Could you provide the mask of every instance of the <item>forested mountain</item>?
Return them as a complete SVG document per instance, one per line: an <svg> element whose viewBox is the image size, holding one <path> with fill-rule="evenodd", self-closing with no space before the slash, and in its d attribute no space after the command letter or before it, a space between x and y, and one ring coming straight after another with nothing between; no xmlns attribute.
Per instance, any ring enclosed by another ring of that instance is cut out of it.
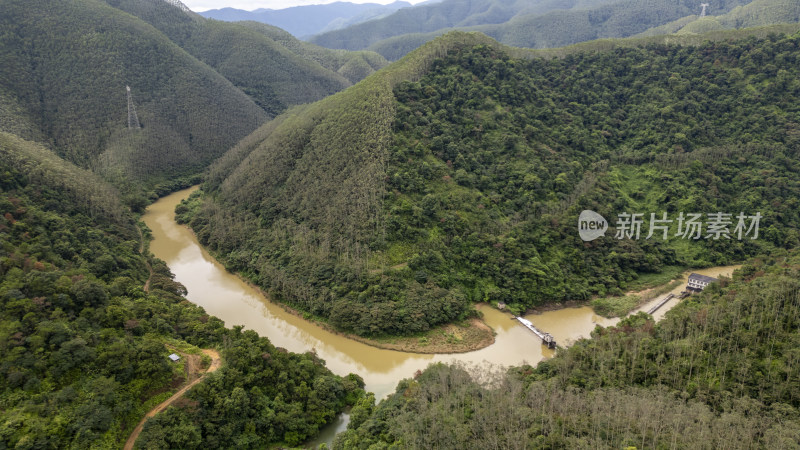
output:
<svg viewBox="0 0 800 450"><path fill-rule="evenodd" d="M375 407L372 398L365 398L351 411L349 429L335 438L334 449L386 448L394 444L403 448L433 448L445 442L449 448L792 448L800 441L800 398L796 387L800 380L800 283L800 259L795 252L789 258L776 256L744 266L731 280L709 287L702 295L684 300L656 324L645 313L626 319L611 329L596 328L592 340L582 340L535 367L517 367L504 374L486 368L436 365L400 383L395 393Z"/></svg>
<svg viewBox="0 0 800 450"><path fill-rule="evenodd" d="M595 8L577 11L555 12L544 15L529 15L519 16L502 25L480 27L475 31L481 31L508 45L530 48L558 47L578 42L606 38L631 36L654 26L698 12L700 5L692 0L624 0ZM735 7L746 4L753 0L723 0L710 3L706 13L713 15L724 13Z"/></svg>
<svg viewBox="0 0 800 450"><path fill-rule="evenodd" d="M257 22L247 21L238 24L263 34L272 40L281 45L296 55L314 62L329 70L333 71L347 79L350 83L354 84L388 64L387 60L379 54L371 51L353 51L329 49L297 39L289 33L277 27Z"/></svg>
<svg viewBox="0 0 800 450"><path fill-rule="evenodd" d="M476 1L454 0L444 0L436 3L420 5L398 11L384 18L361 23L339 30L335 30L312 37L310 41L326 47L355 50L365 49L372 44L390 37L407 34L431 32L456 27L465 27L477 25L504 23L519 14L526 12L542 14L554 10L587 7L613 2L615 0L576 0L562 1L540 0L533 1L511 0L482 0Z"/></svg>
<svg viewBox="0 0 800 450"><path fill-rule="evenodd" d="M656 44L597 52L577 52L553 60L535 58L536 52L508 49L480 35L454 33L434 41L347 91L286 115L257 131L214 164L207 177L204 196L184 205L181 216L224 261L282 299L343 329L364 335L414 333L470 314L473 301L505 302L515 312L546 303L620 293L639 273L659 271L669 265L703 266L723 264L799 243L797 203L800 190L796 153L800 137L798 64L800 36L743 39L687 46ZM615 239L615 218L624 213L662 214L725 212L764 217L758 239L653 239ZM576 230L578 214L583 209L595 210L611 221L611 232L589 244L581 241Z"/></svg>
<svg viewBox="0 0 800 450"><path fill-rule="evenodd" d="M195 448L201 443L223 445L239 442L262 448L272 443L298 445L361 395L363 384L355 375L345 378L333 375L314 354L291 354L248 331L224 328L223 322L182 298L185 288L174 282L166 264L140 255L141 235L115 190L92 173L68 163L40 145L0 131L0 448L120 448L144 413L170 395L187 377L182 368L166 359L176 348L188 353L212 346L221 351L225 365L189 394L191 400L148 423L137 445L148 448ZM178 432L160 433L168 425L175 424ZM149 276L149 292L142 290Z"/></svg>
<svg viewBox="0 0 800 450"><path fill-rule="evenodd" d="M735 8L728 13L721 15L700 18L695 15L682 18L670 23L651 29L639 34L638 36L650 36L673 33L685 34L690 33L704 33L717 30L762 26L781 23L795 23L800 21L800 3L790 0L756 0L751 3Z"/></svg>
<svg viewBox="0 0 800 450"><path fill-rule="evenodd" d="M224 364L173 406L146 423L138 448L298 447L351 405L351 429L336 442L341 447L429 446L448 442L454 447L747 446L787 447L799 441L798 302L800 257L784 249L800 247L800 33L781 35L765 30L681 35L595 43L548 51L512 49L478 33L451 33L425 45L388 68L376 53L325 50L255 21L233 24L204 19L174 0L0 0L0 448L119 448L145 413L185 383L191 374L166 359L174 351L200 358L201 348L219 350ZM736 275L681 305L659 326L643 315L632 317L536 367L516 368L487 387L470 379L465 368L437 366L398 386L398 393L376 408L358 375L336 376L313 351L295 355L240 327L229 328L191 303L164 263L148 255L147 231L135 222L149 191L165 192L199 173L212 162L201 192L177 208L178 215L225 264L298 309L344 331L370 336L411 334L477 314L473 302L505 302L514 314L546 303L622 293L639 275L677 266L724 264L757 256ZM761 217L760 234L720 239L686 237L618 239L620 213L727 213ZM465 25L557 3L503 1L456 5ZM612 223L606 235L588 243L578 238L577 217L584 208L599 212ZM613 4L589 21L596 30L634 30ZM760 18L765 10L741 8L715 20L722 24ZM582 23L569 16L565 28ZM570 7L599 5L591 0Z"/></svg>
<svg viewBox="0 0 800 450"><path fill-rule="evenodd" d="M269 9L259 9L252 11L230 8L213 9L198 13L204 17L227 21L254 21L272 25L287 31L297 37L302 38L352 25L387 15L399 9L412 6L409 2L396 1L387 5L375 3L363 3L335 2L326 4L306 5L275 10Z"/></svg>
<svg viewBox="0 0 800 450"><path fill-rule="evenodd" d="M251 97L260 106L273 117L290 106L319 100L352 84L350 80L337 72L346 62L329 51L330 57L323 57L325 65L297 54L288 47L276 42L263 32L238 24L205 19L193 13L184 11L162 0L106 0L113 6L134 15L151 24L188 52L214 69Z"/></svg>
<svg viewBox="0 0 800 450"><path fill-rule="evenodd" d="M84 168L92 168L128 191L136 191L141 183L174 184L176 177L195 174L261 124L293 105L313 102L351 85L386 64L386 60L374 53L331 50L298 41L285 32L260 24L239 25L203 19L178 3L159 0L78 0L70 3L60 2L2 0L0 56L0 129L52 147L60 155ZM126 86L130 87L133 104L141 128L129 130ZM141 206L144 200L129 201Z"/></svg>
<svg viewBox="0 0 800 450"><path fill-rule="evenodd" d="M627 37L686 16L699 13L700 5L692 0L647 0L549 1L527 2L501 1L465 2L461 0L447 0L439 4L402 10L386 18L361 24L314 37L311 41L327 47L353 50L368 49L376 51L390 60L396 60L420 45L454 28L466 31L480 31L507 45L530 48L558 47L599 38ZM724 0L710 4L707 14L721 14L752 0ZM458 19L446 21L444 17Z"/></svg>
<svg viewBox="0 0 800 450"><path fill-rule="evenodd" d="M135 16L97 0L61 2L1 0L0 9L0 201L0 448L120 448L147 411L177 390L191 374L166 358L175 351L199 357L200 348L217 348L224 365L185 397L183 402L148 423L136 444L143 448L197 448L200 443L260 448L275 445L296 446L315 434L339 412L363 395L363 383L356 375L344 378L332 374L314 354L294 355L241 328L229 329L184 298L185 288L174 281L165 264L148 256L146 242L131 213L146 206L145 191L164 192L188 182L181 177L196 173L272 116L210 65L227 74L274 114L286 108L280 92L303 91L287 98L296 103L317 99L351 84L347 78L313 61L314 46L303 47L309 55L300 57L259 32L242 26L217 25L187 11L179 2L145 1L116 2L163 28L163 32ZM236 71L235 64L266 65L279 62L297 84L293 87L260 73L248 78L244 67ZM381 61L363 53L353 56L320 49L318 57L335 54L343 66L369 61L379 66ZM133 104L128 103L126 86L130 87ZM238 61L235 48L245 48ZM216 46L216 38L231 38ZM355 81L358 69L347 73ZM208 61L203 63L185 49Z"/></svg>
<svg viewBox="0 0 800 450"><path fill-rule="evenodd" d="M107 175L127 178L168 177L199 170L267 119L268 115L225 78L184 51L151 26L100 1L82 0L66 2L3 0L0 27L4 31L0 37L0 92L4 119L0 129L51 145L59 155L83 167L93 167ZM130 86L141 129L128 130L126 86Z"/></svg>

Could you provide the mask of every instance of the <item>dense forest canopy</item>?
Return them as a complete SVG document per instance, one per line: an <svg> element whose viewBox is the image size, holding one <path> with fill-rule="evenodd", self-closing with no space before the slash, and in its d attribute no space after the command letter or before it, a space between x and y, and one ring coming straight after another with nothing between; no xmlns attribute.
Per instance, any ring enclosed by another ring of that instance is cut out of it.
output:
<svg viewBox="0 0 800 450"><path fill-rule="evenodd" d="M224 366L189 394L190 400L149 422L136 444L144 448L196 448L203 442L225 446L235 441L240 448L261 448L274 443L296 445L317 434L318 430L362 394L363 382L355 375L344 378L332 374L313 353L293 354L274 346L251 331L224 328L222 321L209 315L184 299L185 288L174 281L166 265L139 252L147 247L129 211L123 206L116 190L92 173L70 164L40 145L0 131L0 448L120 448L145 412L171 394L187 375L166 358L177 347L187 351L216 346L223 356ZM142 289L149 278L149 291Z"/></svg>
<svg viewBox="0 0 800 450"><path fill-rule="evenodd" d="M226 35L251 51L245 58L267 66L272 59L282 65L308 97L297 96L286 104L315 100L351 84L385 63L376 55L302 47L302 56L277 43L273 53L266 52L268 34L242 26L199 26L193 39L177 44L165 32L179 29L182 17L193 23L205 20L167 2L131 1L124 3L175 21L163 31L132 15L97 0L55 2L2 0L0 4L0 205L0 448L120 448L146 412L176 391L191 375L183 365L168 361L170 352L199 355L201 348L217 348L224 364L183 400L146 426L136 446L150 448L195 448L202 442L249 448L301 444L363 394L363 381L357 376L340 377L331 373L314 353L293 354L242 328L229 329L183 297L187 289L174 281L168 267L147 252L147 230L138 227L135 216L149 201L145 194L160 195L187 184L213 160L287 105L266 113L243 89L261 82L257 94L292 89L261 73L244 81L229 69L243 60L218 65L234 82L198 58L232 50L211 48L195 57L186 50L214 36ZM135 109L139 127L128 116ZM310 54L331 65L325 69ZM343 75L335 72L353 61Z"/></svg>
<svg viewBox="0 0 800 450"><path fill-rule="evenodd" d="M800 84L798 77L799 35L707 43L699 46L657 45L593 53L575 53L560 59L515 59L488 41L470 41L470 35L454 35L439 42L449 52L430 46L412 54L395 69L404 70L425 55L438 55L416 81L395 83L390 98L367 87L393 79L390 70L323 104L293 113L221 160L212 170L206 186L209 195L182 207L182 216L231 269L241 271L285 300L342 328L362 335L412 333L469 315L473 301L505 302L515 312L547 303L621 293L640 273L657 272L671 265L700 267L723 264L798 244L797 165ZM667 239L615 239L614 227L619 213L651 214L720 213L763 217L759 239L691 239L672 235ZM612 231L602 238L585 244L577 234L577 216L583 209L595 210L611 221ZM352 98L362 106L338 111ZM334 145L345 135L349 146ZM355 139L364 139L366 147L355 146Z"/></svg>
<svg viewBox="0 0 800 450"><path fill-rule="evenodd" d="M352 409L349 430L337 436L333 448L352 449L381 448L432 448L446 442L448 447L517 448L794 448L800 440L800 399L796 387L800 380L800 295L800 260L796 253L749 262L729 280L708 288L701 295L682 301L657 325L644 313L625 319L615 327L595 329L592 339L580 341L534 368L529 366L511 368L506 374L491 368L436 365L399 384L396 393L376 406L373 398L365 397Z"/></svg>
<svg viewBox="0 0 800 450"><path fill-rule="evenodd" d="M452 15L458 26L480 25L514 39L534 35L541 16L564 31L591 25L583 38L633 34L657 23L684 33L675 37L606 42L538 52L506 47L479 33L452 33L428 43L391 66L376 52L325 49L256 22L234 24L205 19L172 0L0 0L0 419L0 448L119 448L145 413L188 381L189 371L166 358L174 351L199 356L201 349L217 349L223 364L172 407L148 421L136 444L138 448L264 447L301 445L351 406L350 429L335 442L343 448L428 447L446 442L459 447L676 446L754 443L779 448L798 442L798 256L800 212L800 32L787 27L696 37L693 32L762 20L780 20L793 5L782 0L718 1L712 12L731 11L715 20L686 21L694 2L660 2L641 24L622 10L640 3L599 0L443 2L425 7ZM397 393L377 407L359 375L334 375L314 351L295 355L240 327L229 328L184 297L186 290L148 250L148 230L136 221L148 200L197 180L205 168L203 190L178 207L177 214L223 262L285 302L341 330L367 336L413 334L475 315L474 302L505 302L513 314L548 303L622 293L643 273L740 262L753 257L736 276L685 302L659 326L644 314L630 318L538 366L487 374L494 383L475 381L472 368L435 366L398 386ZM725 213L761 217L759 239L615 238L620 213ZM577 215L587 208L604 215L612 225L605 237L586 243L578 237ZM553 33L551 45L574 38ZM421 30L441 20L434 14Z"/></svg>

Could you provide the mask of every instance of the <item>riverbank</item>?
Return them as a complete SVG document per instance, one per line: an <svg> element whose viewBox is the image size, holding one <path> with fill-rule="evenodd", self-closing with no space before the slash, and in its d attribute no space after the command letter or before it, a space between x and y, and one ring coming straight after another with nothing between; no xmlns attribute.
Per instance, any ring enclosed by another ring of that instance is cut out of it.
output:
<svg viewBox="0 0 800 450"><path fill-rule="evenodd" d="M680 286L686 286L679 277L659 286L648 287L638 291L633 291L627 292L624 296L596 298L590 301L589 304L597 314L608 318L623 317L650 301L656 298L667 294Z"/></svg>
<svg viewBox="0 0 800 450"><path fill-rule="evenodd" d="M405 353L426 355L445 354L460 354L474 352L489 347L495 343L496 330L480 319L471 319L461 323L440 325L426 332L408 336L389 336L374 338L365 337L335 329L325 321L295 309L289 304L275 300L270 294L240 274L224 270L259 293L263 299L295 317L334 335L382 350L390 350ZM567 301L539 306L526 312L526 315L539 315L548 312L585 307L591 307L594 313L605 318L623 317L629 313L638 309L680 284L680 278L675 276L682 273L684 278L691 272L682 267L670 266L663 273L646 275L631 285L642 290L627 293L625 297L612 297L583 301ZM194 231L186 225L178 225L190 234L195 242L198 242ZM183 199L196 190L196 186L185 191ZM220 256L208 250L204 249L215 260ZM174 220L175 214L174 209L168 213ZM663 285L664 280L670 281Z"/></svg>
<svg viewBox="0 0 800 450"><path fill-rule="evenodd" d="M661 277L657 274L649 277L658 283L641 282L638 286L640 290L631 290L621 296L607 297L599 297L584 301L572 300L538 306L526 311L525 315L539 315L549 312L572 308L590 307L599 316L609 319L616 319L640 311L645 311L659 300L670 293L678 296L685 288L690 273L697 273L718 278L721 276L730 277L735 270L741 267L741 265L731 265L729 266L719 266L703 269L685 269L675 275L674 270L667 274L670 278ZM677 303L678 299L671 301L654 316L658 321L666 311L670 309Z"/></svg>
<svg viewBox="0 0 800 450"><path fill-rule="evenodd" d="M485 348L495 343L495 331L481 319L473 318L461 323L440 325L424 333L408 336L389 336L377 338L369 338L341 331L320 320L311 317L287 304L273 300L272 296L260 287L238 273L229 272L258 292L269 302L281 308L288 313L319 327L330 333L368 345L376 348L407 353L428 354L454 354L471 352Z"/></svg>
<svg viewBox="0 0 800 450"><path fill-rule="evenodd" d="M200 289L191 288L190 299L230 322L232 317L236 317L233 322L263 330L265 325L259 318L270 318L276 314L276 308L292 318L293 326L304 330L302 340L306 341L305 349L295 347L294 351L320 351L321 347L331 345L333 337L379 350L391 350L391 353L423 356L476 354L495 346L497 335L506 331L507 315L487 305L478 305L487 317L469 320L462 323L441 325L423 333L410 336L394 336L368 338L337 330L324 321L297 310L290 305L275 300L263 290L242 276L231 272L221 266L215 256L200 246L193 231L189 227L175 223L175 207L198 188L194 187L170 196L154 204L149 210L159 209L159 219L149 218L151 223L158 221L158 228L171 228L170 233L161 233L167 241L182 240L181 234L188 235L182 245L174 246L165 241L163 250L153 253L163 255L172 269L183 265L196 266L177 278ZM616 322L600 316L589 307L587 301L566 301L540 306L526 313L537 326L557 337L564 336L560 342L589 334L585 330L563 333L558 327L572 328L566 322L554 327L555 322L544 316L590 317L590 321L586 324L590 331L597 324L610 325ZM646 304L639 309L647 307L647 299L664 289L652 288L660 281L668 281L686 268L672 267L663 273L645 276L630 285L647 297L636 299L633 305ZM278 346L282 340L298 345L298 339L277 330L266 333ZM260 308L258 299L273 306L264 306L267 311L243 314L243 309ZM224 300L231 295L238 296L245 293L245 301L228 302ZM230 283L211 266L216 266L237 282ZM279 329L286 329L284 319L273 318ZM655 315L661 315L675 304L670 302ZM354 354L350 357L364 365L364 360ZM232 290L220 290L220 283L229 285ZM238 283L248 286L242 291L234 286ZM346 342L338 342L337 347L350 347ZM391 361L397 358L387 355L380 357ZM254 292L254 297L248 299L247 290ZM204 259L209 264L200 268ZM200 276L203 271L208 271L206 276ZM197 245L197 252L190 248ZM340 362L349 365L349 360Z"/></svg>
<svg viewBox="0 0 800 450"><path fill-rule="evenodd" d="M240 273L229 271L225 267L225 271L247 285L253 290L259 293L265 300L298 318L333 334L380 349L419 354L454 354L471 352L483 349L495 343L495 331L481 319L475 318L466 320L460 323L439 325L426 332L408 336L390 336L375 338L368 338L336 329L324 321L294 308L289 304L275 300L271 294ZM181 199L176 206L197 190L200 186L194 186L181 192ZM200 244L196 235L191 228L183 224L176 224L188 232L196 243ZM218 262L222 260L218 254L210 249L201 246L208 254ZM174 221L175 215L174 208L170 215Z"/></svg>
<svg viewBox="0 0 800 450"><path fill-rule="evenodd" d="M610 318L617 317L622 317L642 311L646 311L667 295L672 294L676 297L666 304L657 312L653 314L654 319L660 320L666 312L678 303L680 293L686 290L689 274L694 273L710 276L715 278L730 277L735 270L741 267L741 265L731 265L727 266L719 266L702 269L686 269L679 276L660 286L650 286L638 291L626 293L624 297L596 299L591 301L590 304L597 314Z"/></svg>
<svg viewBox="0 0 800 450"><path fill-rule="evenodd" d="M389 338L368 344L359 339L345 336L317 323L304 319L302 314L292 314L281 304L269 301L263 293L230 272L200 245L191 230L175 222L175 207L192 192L190 188L167 196L150 205L142 219L151 231L150 252L167 264L178 282L187 287L187 299L202 308L211 316L219 317L228 327L240 326L268 338L274 345L296 353L312 351L335 373L341 376L356 372L365 380L366 390L376 393L376 398L382 398L395 391L398 382L433 363L490 364L507 367L536 363L553 356L555 351L542 344L539 338L511 318L509 314L487 305L478 305L486 328L474 321L471 326L482 330L484 338L472 338L466 327L449 325L427 334L439 333L438 339L441 345L427 336L414 336L402 343ZM562 346L589 336L597 325L611 326L617 321L599 317L588 307L564 309L565 304L560 304L561 309L525 317L541 330L550 333ZM477 350L454 353L469 348Z"/></svg>

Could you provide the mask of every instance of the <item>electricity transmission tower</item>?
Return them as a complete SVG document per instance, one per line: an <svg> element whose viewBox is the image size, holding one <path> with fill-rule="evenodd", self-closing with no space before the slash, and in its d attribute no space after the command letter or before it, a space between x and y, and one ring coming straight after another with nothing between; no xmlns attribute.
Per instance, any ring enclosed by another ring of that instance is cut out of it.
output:
<svg viewBox="0 0 800 450"><path fill-rule="evenodd" d="M700 15L700 17L705 17L706 15L706 8L710 5L707 3L701 3L702 11Z"/></svg>
<svg viewBox="0 0 800 450"><path fill-rule="evenodd" d="M128 115L128 129L139 129L140 127L139 121L136 112L134 104L132 98L130 87L126 86L127 93Z"/></svg>

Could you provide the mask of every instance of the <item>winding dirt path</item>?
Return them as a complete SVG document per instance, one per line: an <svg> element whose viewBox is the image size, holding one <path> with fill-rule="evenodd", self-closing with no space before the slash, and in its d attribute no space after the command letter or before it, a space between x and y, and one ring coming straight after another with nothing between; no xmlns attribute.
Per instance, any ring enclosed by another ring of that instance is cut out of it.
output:
<svg viewBox="0 0 800 450"><path fill-rule="evenodd" d="M168 399L158 405L149 411L136 427L124 445L124 450L133 450L135 442L139 436L147 420L165 409L181 397L193 387L204 379L208 374L217 370L221 365L221 359L219 354L216 350L210 349L203 349L202 352L212 358L212 362L203 375L196 378L187 384ZM188 376L190 380L195 376L196 372L195 366L197 362L188 355L183 355L187 360L189 371Z"/></svg>

